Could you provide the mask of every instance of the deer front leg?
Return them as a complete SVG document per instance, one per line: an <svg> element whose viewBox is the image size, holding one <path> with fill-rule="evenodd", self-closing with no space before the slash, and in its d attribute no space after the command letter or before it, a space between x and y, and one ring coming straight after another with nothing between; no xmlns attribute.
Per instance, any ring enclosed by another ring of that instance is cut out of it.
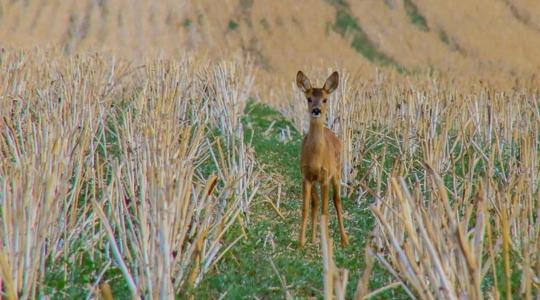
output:
<svg viewBox="0 0 540 300"><path fill-rule="evenodd" d="M303 200L302 219L299 239L300 247L303 248L305 244L305 233L307 225L307 220L311 198L312 183L304 179L303 184Z"/></svg>
<svg viewBox="0 0 540 300"><path fill-rule="evenodd" d="M326 218L320 218L322 223L324 219L324 224L321 224L321 226L325 226L325 227L327 231L325 232L329 232L329 225L328 210L329 212L328 206L329 190L329 186L328 182L321 182L321 190L322 210L322 215L326 216Z"/></svg>
<svg viewBox="0 0 540 300"><path fill-rule="evenodd" d="M317 223L318 209L318 203L319 201L317 193L316 188L312 187L311 193L312 201L311 213L312 225L312 243L315 243L316 239L317 230L318 221Z"/></svg>

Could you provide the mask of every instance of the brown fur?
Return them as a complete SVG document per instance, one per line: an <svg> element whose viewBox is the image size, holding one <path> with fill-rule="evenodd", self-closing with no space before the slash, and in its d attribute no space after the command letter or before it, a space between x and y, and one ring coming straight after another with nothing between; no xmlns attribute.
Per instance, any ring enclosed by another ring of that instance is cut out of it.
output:
<svg viewBox="0 0 540 300"><path fill-rule="evenodd" d="M314 183L319 183L321 188L322 214L327 216L328 221L328 199L329 187L331 183L333 190L333 198L338 218L342 246L348 245L348 238L343 225L342 211L340 195L341 157L341 143L338 137L329 129L324 126L328 103L328 96L336 89L339 80L338 73L334 72L327 80L323 88L312 88L308 78L299 70L297 76L297 84L304 93L308 104L308 111L310 115L310 128L302 143L300 165L303 178L303 201L302 220L299 240L302 248L305 244L305 232L307 224L307 215L311 204L312 230L312 242L315 242L317 227L317 211L319 198L316 193ZM313 114L316 110L320 110L320 115ZM323 224L327 229L329 224Z"/></svg>

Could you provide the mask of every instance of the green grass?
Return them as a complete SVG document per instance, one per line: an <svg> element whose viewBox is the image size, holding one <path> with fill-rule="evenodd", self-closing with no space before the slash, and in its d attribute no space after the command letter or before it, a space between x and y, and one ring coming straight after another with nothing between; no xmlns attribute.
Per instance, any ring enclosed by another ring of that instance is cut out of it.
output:
<svg viewBox="0 0 540 300"><path fill-rule="evenodd" d="M411 0L404 0L404 7L409 18L412 24L416 26L421 30L427 32L429 31L429 27L425 18L420 12L418 8L415 3Z"/></svg>
<svg viewBox="0 0 540 300"><path fill-rule="evenodd" d="M231 30L236 30L238 27L239 26L238 23L232 20L230 20L228 24L228 29Z"/></svg>
<svg viewBox="0 0 540 300"><path fill-rule="evenodd" d="M456 51L464 55L466 54L465 50L453 39L447 34L447 32L442 29L438 29L438 36L440 41L446 45L451 51Z"/></svg>
<svg viewBox="0 0 540 300"><path fill-rule="evenodd" d="M45 277L46 284L40 292L41 296L46 296L52 299L84 299L88 293L88 287L94 285L98 276L107 266L108 259L104 254L103 249L90 251L84 248L82 240L80 247L74 246L77 252L75 255L75 264L71 261L63 261L63 258L58 259L54 265L48 262ZM113 296L117 299L129 299L131 295L126 282L119 268L115 266L111 266L103 273L103 277L113 288Z"/></svg>
<svg viewBox="0 0 540 300"><path fill-rule="evenodd" d="M279 128L293 127L282 115L265 105L252 103L247 107L244 119L246 140L252 139L257 159L269 173L275 172L282 175L285 183L280 210L286 218L282 220L262 197L256 200L251 209L251 222L248 226L247 237L229 252L218 265L205 278L201 284L194 292L196 299L217 298L226 293L225 299L240 299L257 297L263 299L279 299L284 297L284 291L276 274L271 265L271 259L280 274L285 280L288 292L294 297L304 298L309 296L322 297L323 281L322 259L320 255L319 243L314 245L310 243L310 232L308 228L308 243L304 249L299 249L297 241L301 209L301 176L299 168L299 153L302 136L292 129L292 140L283 144L279 139ZM343 199L345 214L345 225L350 236L350 246L344 249L339 246L339 237L335 213L331 204L331 231L335 246L334 254L337 266L347 268L350 272L350 279L347 292L349 298L353 296L358 278L365 265L363 255L365 246L374 223L372 215L367 208L370 199L359 205L348 199ZM385 271L376 265L371 283L372 290L388 283L392 279ZM391 290L381 295L379 299L398 299L407 298L401 290ZM237 226L225 239L233 239L239 235L241 229ZM275 121L273 128L267 136L262 133ZM266 195L273 200L277 198L276 194Z"/></svg>
<svg viewBox="0 0 540 300"><path fill-rule="evenodd" d="M511 264L510 283L511 293L514 299L520 299L521 296L520 291L521 277L523 270L519 267L517 258L520 254L512 250L510 264ZM498 285L498 291L500 295L506 295L506 287L505 283L507 279L504 272L504 260L500 255L496 260L496 270L495 275L497 279ZM494 283L493 273L490 270L486 275L482 282L482 290L485 291L493 289Z"/></svg>
<svg viewBox="0 0 540 300"><path fill-rule="evenodd" d="M450 46L450 40L447 34L444 30L440 29L438 34L439 38L442 42L448 46Z"/></svg>
<svg viewBox="0 0 540 300"><path fill-rule="evenodd" d="M332 27L334 31L341 35L343 37L351 38L351 47L370 61L383 66L395 67L400 72L404 72L407 70L391 57L380 51L367 34L361 27L356 17L351 13L348 2L344 0L326 0L336 8L336 16L335 21Z"/></svg>

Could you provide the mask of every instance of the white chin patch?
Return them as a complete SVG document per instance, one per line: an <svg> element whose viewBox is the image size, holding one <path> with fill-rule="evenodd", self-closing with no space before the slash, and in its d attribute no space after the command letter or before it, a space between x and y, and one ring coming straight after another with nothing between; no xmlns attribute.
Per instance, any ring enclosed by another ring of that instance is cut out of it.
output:
<svg viewBox="0 0 540 300"><path fill-rule="evenodd" d="M321 117L321 114L316 114L312 113L311 116L313 118L317 118Z"/></svg>

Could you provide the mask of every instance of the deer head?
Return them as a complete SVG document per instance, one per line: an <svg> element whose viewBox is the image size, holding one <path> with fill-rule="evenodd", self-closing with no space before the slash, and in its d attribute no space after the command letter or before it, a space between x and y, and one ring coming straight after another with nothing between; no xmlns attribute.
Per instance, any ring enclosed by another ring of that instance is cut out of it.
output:
<svg viewBox="0 0 540 300"><path fill-rule="evenodd" d="M331 93L337 88L339 80L338 72L333 72L327 79L323 87L321 88L313 88L309 80L302 71L298 71L296 79L297 85L303 92L306 98L308 106L308 111L312 119L316 119L320 118L324 121L328 107L328 98Z"/></svg>

